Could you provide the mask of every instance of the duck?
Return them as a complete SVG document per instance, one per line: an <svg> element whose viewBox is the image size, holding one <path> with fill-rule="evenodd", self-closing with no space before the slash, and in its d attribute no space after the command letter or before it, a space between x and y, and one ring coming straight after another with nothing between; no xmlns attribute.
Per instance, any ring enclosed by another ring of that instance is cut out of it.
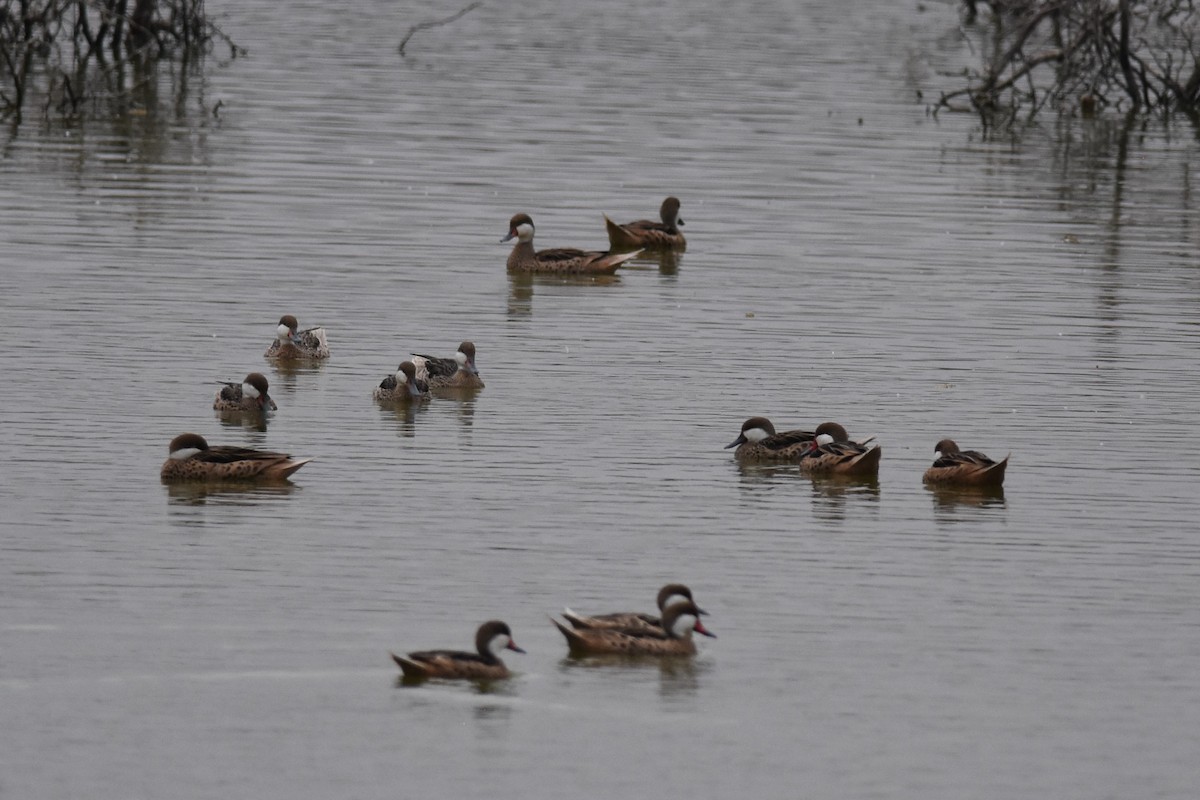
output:
<svg viewBox="0 0 1200 800"><path fill-rule="evenodd" d="M524 650L516 645L509 627L505 622L494 620L483 623L477 630L475 640L477 652L446 650L435 650L411 652L404 656L391 653L392 658L402 671L406 679L440 678L478 680L497 680L509 678L511 674L507 667L495 653L495 649L507 649L524 655Z"/></svg>
<svg viewBox="0 0 1200 800"><path fill-rule="evenodd" d="M924 482L937 485L997 488L1002 486L1010 454L998 462L980 452L972 450L962 451L953 440L947 438L939 441L935 447L936 459L923 475Z"/></svg>
<svg viewBox="0 0 1200 800"><path fill-rule="evenodd" d="M622 253L587 251L571 248L563 248L535 251L532 243L535 229L531 216L521 213L512 217L509 224L509 233L499 241L506 242L514 238L518 240L507 260L507 269L512 272L552 273L559 274L612 274L625 262L637 256L640 251Z"/></svg>
<svg viewBox="0 0 1200 800"><path fill-rule="evenodd" d="M716 638L702 623L699 618L702 611L691 601L684 600L671 603L663 612L661 628L607 629L582 628L576 629L551 618L556 626L566 637L571 654L609 654L663 656L688 656L696 654L696 647L692 637L693 632Z"/></svg>
<svg viewBox="0 0 1200 800"><path fill-rule="evenodd" d="M281 317L276 330L276 338L264 354L267 358L283 360L301 360L306 359L319 360L328 358L330 354L325 330L322 326L300 331L296 317L288 313Z"/></svg>
<svg viewBox="0 0 1200 800"><path fill-rule="evenodd" d="M396 374L385 377L375 389L373 393L373 399L383 401L399 401L406 402L429 398L429 388L427 382L416 379L416 367L412 361L400 362Z"/></svg>
<svg viewBox="0 0 1200 800"><path fill-rule="evenodd" d="M662 203L660 209L661 222L646 220L640 220L620 225L604 215L610 244L611 252L623 252L640 249L651 250L686 250L686 240L679 228L685 224L679 215L680 201L675 196L669 196Z"/></svg>
<svg viewBox="0 0 1200 800"><path fill-rule="evenodd" d="M814 439L808 444L799 462L801 471L811 475L828 475L833 474L858 478L871 477L877 474L882 452L881 447L869 445L874 437L861 442L851 441L843 425L833 422L826 422L817 426Z"/></svg>
<svg viewBox="0 0 1200 800"><path fill-rule="evenodd" d="M638 612L621 612L590 616L579 615L567 607L561 615L576 629L647 629L662 630L661 617ZM666 606L681 600L694 602L692 592L686 585L679 583L669 583L662 587L657 596L656 604L661 614ZM698 613L704 615L708 613L697 606Z"/></svg>
<svg viewBox="0 0 1200 800"><path fill-rule="evenodd" d="M737 448L734 456L740 461L799 461L809 445L816 437L816 431L792 430L777 433L772 423L766 417L756 416L748 419L743 423L739 436L723 449Z"/></svg>
<svg viewBox="0 0 1200 800"><path fill-rule="evenodd" d="M217 393L214 399L213 408L220 411L253 411L264 412L277 410L278 406L268 393L269 385L265 376L260 373L252 372L247 375L242 382L219 382L224 386Z"/></svg>
<svg viewBox="0 0 1200 800"><path fill-rule="evenodd" d="M294 458L288 454L229 446L210 447L203 437L192 432L177 435L169 444L169 456L161 468L160 477L164 482L201 481L216 482L220 481L283 480L314 459L310 458Z"/></svg>
<svg viewBox="0 0 1200 800"><path fill-rule="evenodd" d="M426 382L430 388L479 389L484 388L484 383L476 366L475 359L476 351L473 342L465 341L460 344L453 358L437 358L426 355L414 354L411 361L415 366L417 380Z"/></svg>

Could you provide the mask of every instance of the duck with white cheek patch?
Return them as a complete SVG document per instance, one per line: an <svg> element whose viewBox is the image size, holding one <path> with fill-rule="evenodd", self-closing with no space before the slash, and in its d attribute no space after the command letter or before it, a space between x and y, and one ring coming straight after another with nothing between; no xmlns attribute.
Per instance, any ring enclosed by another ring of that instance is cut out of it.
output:
<svg viewBox="0 0 1200 800"><path fill-rule="evenodd" d="M693 640L693 633L716 638L700 621L701 612L692 601L678 601L670 605L664 610L661 628L613 629L575 629L551 618L554 623L567 640L570 651L573 655L591 655L608 654L638 656L690 656L696 654L696 646Z"/></svg>
<svg viewBox="0 0 1200 800"><path fill-rule="evenodd" d="M463 341L452 358L439 358L426 355L414 354L411 360L416 369L415 377L418 382L425 382L430 389L483 389L484 384L476 364L476 350L473 342Z"/></svg>
<svg viewBox="0 0 1200 800"><path fill-rule="evenodd" d="M211 482L282 481L309 462L311 458L292 458L290 454L230 446L210 447L203 437L194 433L185 433L174 438L169 445L169 456L162 466L159 476L163 482Z"/></svg>
<svg viewBox="0 0 1200 800"><path fill-rule="evenodd" d="M791 430L777 433L769 419L759 416L748 418L743 424L738 437L724 448L728 449L736 447L735 456L739 461L750 462L756 461L773 462L798 462L816 435L815 431L799 430Z"/></svg>
<svg viewBox="0 0 1200 800"><path fill-rule="evenodd" d="M277 410L277 405L268 393L269 385L265 375L255 372L247 375L241 383L233 382L220 382L224 388L219 390L214 399L213 408L220 411L247 411L263 413Z"/></svg>
<svg viewBox="0 0 1200 800"><path fill-rule="evenodd" d="M952 439L944 439L939 441L935 447L936 460L925 472L923 478L925 483L933 485L998 489L1002 486L1009 456L998 462L978 451L970 450L962 451Z"/></svg>
<svg viewBox="0 0 1200 800"><path fill-rule="evenodd" d="M575 628L612 629L635 629L644 628L662 630L662 617L638 612L619 612L590 616L578 614L566 607L561 615ZM666 607L678 601L694 601L692 592L686 585L679 583L670 583L662 587L657 596L656 606L661 614ZM704 615L708 613L697 606L698 613Z"/></svg>
<svg viewBox="0 0 1200 800"><path fill-rule="evenodd" d="M517 214L510 220L509 232L500 242L506 242L516 238L517 242L507 260L507 269L511 272L602 275L614 273L622 264L638 255L640 250L625 253L586 251L574 248L559 248L535 251L533 241L535 227L529 214Z"/></svg>
<svg viewBox="0 0 1200 800"><path fill-rule="evenodd" d="M882 450L880 446L871 446L872 437L860 443L852 441L843 427L837 423L825 422L816 428L817 437L808 445L799 463L801 472L812 475L838 475L854 478L874 478L878 473Z"/></svg>
<svg viewBox="0 0 1200 800"><path fill-rule="evenodd" d="M479 680L498 680L510 677L511 673L496 654L497 650L507 649L519 653L525 653L513 640L509 626L501 621L494 620L483 623L477 630L475 640L477 652L446 650L434 650L411 652L403 657L392 652L391 657L400 668L406 681L433 678Z"/></svg>
<svg viewBox="0 0 1200 800"><path fill-rule="evenodd" d="M429 387L425 382L417 379L415 365L410 361L404 361L399 366L396 373L385 378L381 382L373 391L373 398L378 401L405 402L411 402L429 399Z"/></svg>
<svg viewBox="0 0 1200 800"><path fill-rule="evenodd" d="M680 228L685 224L680 215L680 201L674 196L665 198L660 207L660 221L640 220L619 225L604 215L611 252L626 252L641 249L662 251L666 250L683 251L686 247L686 240Z"/></svg>
<svg viewBox="0 0 1200 800"><path fill-rule="evenodd" d="M319 360L328 358L330 354L325 329L321 326L300 331L296 316L288 314L281 317L276 330L276 338L265 353L265 357L284 361L293 360Z"/></svg>

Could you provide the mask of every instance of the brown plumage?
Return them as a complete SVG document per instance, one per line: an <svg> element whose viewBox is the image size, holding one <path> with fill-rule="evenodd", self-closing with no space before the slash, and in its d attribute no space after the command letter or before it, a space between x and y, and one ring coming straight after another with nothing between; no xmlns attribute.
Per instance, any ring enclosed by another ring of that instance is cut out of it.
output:
<svg viewBox="0 0 1200 800"><path fill-rule="evenodd" d="M265 376L260 373L254 372L247 375L241 383L233 382L222 382L222 387L214 398L213 409L223 411L249 411L264 412L268 410L277 410L277 403L268 395L269 385Z"/></svg>
<svg viewBox="0 0 1200 800"><path fill-rule="evenodd" d="M575 629L551 618L556 626L566 637L571 654L606 654L672 656L695 655L696 649L692 636L693 632L716 638L699 620L700 610L691 601L679 601L671 604L663 611L662 628L608 629L585 628Z"/></svg>
<svg viewBox="0 0 1200 800"><path fill-rule="evenodd" d="M1002 486L1009 456L998 462L977 451L962 451L952 439L942 439L935 447L938 458L925 472L923 478L926 483L950 486L954 485L993 488Z"/></svg>
<svg viewBox="0 0 1200 800"><path fill-rule="evenodd" d="M858 478L872 477L877 475L882 452L881 447L851 441L845 429L837 423L827 422L818 426L815 432L816 437L808 446L799 462L801 471L813 475L824 475L833 474Z"/></svg>
<svg viewBox="0 0 1200 800"><path fill-rule="evenodd" d="M507 270L515 272L570 274L612 274L625 262L636 256L638 252L622 253L587 251L571 248L563 248L535 251L532 243L534 235L534 223L528 214L516 214L510 221L509 232L501 241L506 242L514 238L519 239L507 259Z"/></svg>
<svg viewBox="0 0 1200 800"><path fill-rule="evenodd" d="M739 461L799 461L817 433L810 431L794 430L777 433L772 423L766 417L751 417L743 423L739 436L723 449L736 447L735 456Z"/></svg>
<svg viewBox="0 0 1200 800"><path fill-rule="evenodd" d="M403 657L392 652L391 657L402 670L405 678L412 679L436 678L482 680L495 680L508 678L511 674L507 667L494 653L494 649L501 648L521 653L526 652L514 643L509 625L494 619L484 623L478 628L475 639L477 653L449 650L436 650L412 652Z"/></svg>
<svg viewBox="0 0 1200 800"><path fill-rule="evenodd" d="M639 249L654 250L685 250L687 241L679 228L685 224L679 216L680 202L676 197L666 197L660 208L661 222L641 220L620 225L611 220L606 214L605 218L611 252L626 252Z"/></svg>
<svg viewBox="0 0 1200 800"><path fill-rule="evenodd" d="M562 616L569 621L575 629L651 629L662 630L661 617L637 612L620 612L591 616L579 615L568 608L563 611ZM680 598L695 602L691 590L685 585L678 583L669 583L660 589L657 596L656 605L661 614L667 605ZM697 607L697 611L702 615L708 613Z"/></svg>
<svg viewBox="0 0 1200 800"><path fill-rule="evenodd" d="M416 380L426 382L431 389L445 388L452 389L482 389L484 385L475 362L476 350L473 342L463 341L459 346L453 358L439 358L418 354L413 354L412 363L416 366Z"/></svg>
<svg viewBox="0 0 1200 800"><path fill-rule="evenodd" d="M169 445L169 457L162 466L160 476L163 481L262 481L283 480L309 462L312 458L294 459L289 454L226 446L210 447L204 438L195 433L185 433L174 438Z"/></svg>
<svg viewBox="0 0 1200 800"><path fill-rule="evenodd" d="M277 337L265 352L264 357L281 360L320 360L330 356L325 329L321 327L307 329L302 331L298 329L298 321L294 315L282 315L277 328Z"/></svg>
<svg viewBox="0 0 1200 800"><path fill-rule="evenodd" d="M416 366L410 361L400 362L396 374L387 376L373 391L373 398L380 401L411 402L429 398L429 386L416 378Z"/></svg>

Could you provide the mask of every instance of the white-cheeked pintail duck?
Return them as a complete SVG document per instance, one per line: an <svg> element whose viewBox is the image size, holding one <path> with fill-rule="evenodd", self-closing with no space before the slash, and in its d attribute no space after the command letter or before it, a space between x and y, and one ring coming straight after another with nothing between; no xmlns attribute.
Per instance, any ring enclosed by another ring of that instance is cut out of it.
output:
<svg viewBox="0 0 1200 800"><path fill-rule="evenodd" d="M798 462L816 435L814 431L796 430L777 432L769 419L759 416L748 418L743 424L739 436L724 448L728 449L736 447L735 456L739 461L767 461Z"/></svg>
<svg viewBox="0 0 1200 800"><path fill-rule="evenodd" d="M576 629L650 629L663 630L660 616L636 612L620 612L590 616L579 615L566 607L562 615ZM694 601L691 590L685 584L671 583L662 587L658 592L656 604L661 615L666 606L679 601ZM698 613L702 615L708 613L696 606Z"/></svg>
<svg viewBox="0 0 1200 800"><path fill-rule="evenodd" d="M936 460L925 472L923 478L926 483L947 486L965 486L987 488L1000 488L1003 483L1009 456L998 462L980 452L972 450L962 451L952 439L943 439L935 445Z"/></svg>
<svg viewBox="0 0 1200 800"><path fill-rule="evenodd" d="M449 650L435 650L412 652L402 656L392 653L391 657L401 669L405 678L412 679L437 678L479 680L498 680L510 677L511 673L494 651L504 648L519 653L525 653L513 640L509 626L502 621L492 620L484 623L478 628L475 639L477 653Z"/></svg>
<svg viewBox="0 0 1200 800"><path fill-rule="evenodd" d="M381 401L409 402L429 398L429 388L426 382L418 380L416 376L416 367L412 361L404 361L399 364L396 374L385 377L373 391L373 399Z"/></svg>
<svg viewBox="0 0 1200 800"><path fill-rule="evenodd" d="M500 242L506 242L516 237L517 241L507 260L507 269L512 272L567 274L612 274L625 262L635 257L639 252L622 253L587 251L571 248L561 248L535 251L533 246L534 224L530 216L522 213L514 216L510 221L509 232Z"/></svg>
<svg viewBox="0 0 1200 800"><path fill-rule="evenodd" d="M319 360L328 358L330 354L325 330L322 326L299 331L298 321L295 316L288 314L281 317L276 330L276 337L264 355L268 358L283 360Z"/></svg>
<svg viewBox="0 0 1200 800"><path fill-rule="evenodd" d="M603 654L661 656L688 656L696 654L693 632L716 638L700 621L700 611L693 602L684 600L672 603L663 611L662 628L608 629L572 628L552 618L554 623L566 638L571 652L575 654Z"/></svg>
<svg viewBox="0 0 1200 800"><path fill-rule="evenodd" d="M686 248L686 240L680 228L685 224L680 215L680 200L672 196L665 199L660 208L661 221L641 220L619 225L605 215L605 219L610 245L611 252L626 252L634 250L674 250L681 251Z"/></svg>
<svg viewBox="0 0 1200 800"><path fill-rule="evenodd" d="M278 410L277 403L268 395L269 384L265 376L260 373L254 372L248 374L242 382L220 382L223 388L218 391L214 399L213 408L220 411L249 411L262 412Z"/></svg>
<svg viewBox="0 0 1200 800"><path fill-rule="evenodd" d="M463 341L452 358L437 358L426 355L414 354L411 362L416 366L416 380L426 382L430 388L467 389L480 389L485 387L475 362L476 354L475 344L469 341Z"/></svg>
<svg viewBox="0 0 1200 800"><path fill-rule="evenodd" d="M869 445L873 437L862 443L851 441L845 429L837 423L825 422L817 427L815 438L808 446L799 463L802 472L812 475L839 475L858 478L868 478L877 475L882 452L882 447Z"/></svg>
<svg viewBox="0 0 1200 800"><path fill-rule="evenodd" d="M160 476L163 481L172 482L198 481L209 482L266 481L283 480L309 462L311 458L292 458L289 454L228 446L210 447L203 437L194 433L185 433L174 438L169 445L169 456L162 466Z"/></svg>

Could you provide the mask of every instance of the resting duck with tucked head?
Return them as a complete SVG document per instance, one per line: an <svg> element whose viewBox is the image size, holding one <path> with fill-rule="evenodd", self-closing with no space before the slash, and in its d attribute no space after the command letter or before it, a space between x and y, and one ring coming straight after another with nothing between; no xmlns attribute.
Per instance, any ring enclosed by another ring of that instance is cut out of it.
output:
<svg viewBox="0 0 1200 800"><path fill-rule="evenodd" d="M215 396L213 408L220 411L249 411L264 412L278 410L277 405L268 393L269 385L265 376L260 373L254 372L248 374L240 384L236 382L221 382L223 387Z"/></svg>
<svg viewBox="0 0 1200 800"><path fill-rule="evenodd" d="M475 345L469 341L463 341L452 358L437 358L426 355L414 354L411 360L416 369L416 377L419 382L426 382L430 388L482 389L484 385L475 361L476 353Z"/></svg>
<svg viewBox="0 0 1200 800"><path fill-rule="evenodd" d="M296 459L287 454L239 447L225 446L210 447L203 437L194 433L185 433L174 438L169 445L169 456L161 468L160 477L164 482L187 481L268 481L285 479L313 459L309 458Z"/></svg>
<svg viewBox="0 0 1200 800"><path fill-rule="evenodd" d="M373 392L373 399L384 401L412 401L429 398L429 388L426 382L417 379L415 364L409 360L400 363L396 373L383 379Z"/></svg>
<svg viewBox="0 0 1200 800"><path fill-rule="evenodd" d="M808 445L799 462L801 471L813 475L835 474L851 477L869 477L877 475L882 452L881 446L868 446L873 437L862 443L851 441L845 429L837 423L827 422L816 427L816 437Z"/></svg>
<svg viewBox="0 0 1200 800"><path fill-rule="evenodd" d="M507 260L507 269L512 272L571 274L612 274L625 262L635 257L639 252L623 253L588 251L571 248L561 248L535 251L533 246L534 224L530 216L522 213L512 217L509 226L509 232L500 242L506 242L516 237L517 241Z"/></svg>
<svg viewBox="0 0 1200 800"><path fill-rule="evenodd" d="M494 620L483 623L477 630L475 640L477 653L451 650L435 650L412 652L402 656L392 653L391 657L401 669L405 678L412 679L436 678L479 680L496 680L508 678L511 674L506 666L494 652L498 649L507 649L519 653L525 653L513 640L509 626L502 621Z"/></svg>
<svg viewBox="0 0 1200 800"><path fill-rule="evenodd" d="M923 479L926 483L944 486L964 486L994 488L1002 486L1009 456L998 462L980 452L971 450L962 451L952 439L942 439L935 446L936 460L924 473Z"/></svg>
<svg viewBox="0 0 1200 800"><path fill-rule="evenodd" d="M701 612L693 602L684 600L672 603L664 611L660 628L606 629L585 628L577 629L568 626L552 618L553 622L566 638L571 652L575 654L606 654L664 656L688 656L696 654L696 647L692 637L693 632L714 638L715 634L708 631L699 619Z"/></svg>
<svg viewBox="0 0 1200 800"><path fill-rule="evenodd" d="M620 612L591 616L580 615L567 608L563 612L562 616L569 621L574 628L597 629L651 629L662 630L661 617L638 612ZM671 583L663 586L658 592L656 604L661 614L665 607L679 601L695 602L691 590L685 585L678 583ZM704 615L708 613L696 606L698 613Z"/></svg>
<svg viewBox="0 0 1200 800"><path fill-rule="evenodd" d="M298 331L298 322L295 316L288 314L281 317L276 330L276 338L265 353L265 357L282 360L318 360L328 358L330 354L324 327L317 327Z"/></svg>
<svg viewBox="0 0 1200 800"><path fill-rule="evenodd" d="M681 201L672 196L665 199L660 208L661 222L641 220L619 225L605 215L606 227L612 252L625 252L638 249L655 250L685 250L687 241L679 228L685 224L679 214Z"/></svg>

